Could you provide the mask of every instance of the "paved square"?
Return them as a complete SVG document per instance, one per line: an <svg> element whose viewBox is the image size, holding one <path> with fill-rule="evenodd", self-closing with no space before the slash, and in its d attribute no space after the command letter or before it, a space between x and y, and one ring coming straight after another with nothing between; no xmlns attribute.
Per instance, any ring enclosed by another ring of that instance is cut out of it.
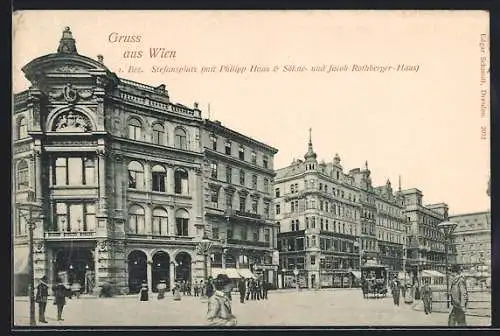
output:
<svg viewBox="0 0 500 336"><path fill-rule="evenodd" d="M403 303L398 307L393 305L392 297L363 299L361 291L357 289L327 289L318 291L269 291L269 300L249 301L241 305L237 292L233 297L233 312L237 317L239 326L437 326L444 327L447 323L447 314L437 312L430 315L414 310L412 306ZM182 301L173 301L170 295L163 300L157 300L155 293L149 302L139 302L137 296L120 297L103 299L89 298L68 300L63 316L64 321L56 322L56 308L50 301L47 308L47 319L49 323L43 325L66 326L74 325L81 326L206 326L207 303L197 297L182 297ZM28 301L15 300L15 325L28 325ZM468 325L481 326L488 326L492 323L490 318L467 316Z"/></svg>

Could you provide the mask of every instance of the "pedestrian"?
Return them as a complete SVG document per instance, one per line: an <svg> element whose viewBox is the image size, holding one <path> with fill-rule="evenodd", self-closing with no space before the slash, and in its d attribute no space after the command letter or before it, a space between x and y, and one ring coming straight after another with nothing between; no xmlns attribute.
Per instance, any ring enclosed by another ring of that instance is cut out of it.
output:
<svg viewBox="0 0 500 336"><path fill-rule="evenodd" d="M141 287L140 291L139 292L139 297L140 301L149 301L149 292L148 294L149 289L147 284L146 281L143 281Z"/></svg>
<svg viewBox="0 0 500 336"><path fill-rule="evenodd" d="M391 285L391 291L394 303L394 305L399 306L400 292L400 282L397 275L395 275Z"/></svg>
<svg viewBox="0 0 500 336"><path fill-rule="evenodd" d="M202 281L204 280L200 280L200 284L199 287L201 299L204 299L206 296L206 284Z"/></svg>
<svg viewBox="0 0 500 336"><path fill-rule="evenodd" d="M189 296L192 296L192 289L191 282L187 282L187 292Z"/></svg>
<svg viewBox="0 0 500 336"><path fill-rule="evenodd" d="M214 288L213 281L213 277L209 276L211 277L208 277L206 287L206 295L209 299L213 294L215 289Z"/></svg>
<svg viewBox="0 0 500 336"><path fill-rule="evenodd" d="M42 323L48 323L45 318L45 314L48 297L48 281L47 276L43 276L40 280L39 284L38 284L36 293L35 300L38 304L39 310L39 322Z"/></svg>
<svg viewBox="0 0 500 336"><path fill-rule="evenodd" d="M245 299L246 289L246 283L244 278L243 277L239 280L238 284L238 288L240 296L240 303L244 303Z"/></svg>
<svg viewBox="0 0 500 336"><path fill-rule="evenodd" d="M199 286L198 288L198 283L194 282L193 286L194 296L196 297L198 296Z"/></svg>
<svg viewBox="0 0 500 336"><path fill-rule="evenodd" d="M401 288L401 293L404 300L405 298L407 286L406 282L403 282Z"/></svg>
<svg viewBox="0 0 500 336"><path fill-rule="evenodd" d="M248 279L246 286L246 295L245 300L248 301L250 299L252 283L252 279Z"/></svg>
<svg viewBox="0 0 500 336"><path fill-rule="evenodd" d="M231 281L227 275L223 274L219 274L213 282L214 290L214 294L209 298L208 306L207 319L210 325L215 326L235 326L237 323L236 317L232 313L231 305L231 301L226 297L225 293L231 290L232 286Z"/></svg>
<svg viewBox="0 0 500 336"><path fill-rule="evenodd" d="M263 295L263 299L268 299L268 289L270 288L270 284L266 282L263 282L263 288L262 286Z"/></svg>
<svg viewBox="0 0 500 336"><path fill-rule="evenodd" d="M421 290L421 295L424 307L424 311L426 315L431 313L432 311L432 290L428 282L424 282L424 283Z"/></svg>
<svg viewBox="0 0 500 336"><path fill-rule="evenodd" d="M70 295L70 291L68 289L62 281L63 280L59 277L56 278L56 283L53 288L54 296L54 303L57 307L57 321L61 321L65 320L62 317L63 309L66 303L66 297Z"/></svg>
<svg viewBox="0 0 500 336"><path fill-rule="evenodd" d="M71 285L71 289L72 295L76 296L77 299L81 298L80 297L81 288L81 284L77 281L76 281Z"/></svg>
<svg viewBox="0 0 500 336"><path fill-rule="evenodd" d="M466 319L465 315L466 311L466 307L468 302L468 293L465 279L461 273L461 269L459 265L452 265L450 271L452 278L450 286L450 299L452 307L449 316L448 322L448 326L466 326Z"/></svg>
<svg viewBox="0 0 500 336"><path fill-rule="evenodd" d="M181 285L178 283L176 283L172 291L173 291L173 300L176 301L181 301Z"/></svg>
<svg viewBox="0 0 500 336"><path fill-rule="evenodd" d="M161 279L157 286L158 294L157 299L159 300L164 299L166 290L167 289L166 280L162 279Z"/></svg>

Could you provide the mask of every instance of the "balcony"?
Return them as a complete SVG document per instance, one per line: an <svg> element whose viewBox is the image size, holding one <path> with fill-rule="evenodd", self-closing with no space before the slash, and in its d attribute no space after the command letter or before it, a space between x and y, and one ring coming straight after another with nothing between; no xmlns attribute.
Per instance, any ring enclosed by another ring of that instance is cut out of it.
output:
<svg viewBox="0 0 500 336"><path fill-rule="evenodd" d="M248 246L252 246L265 247L269 248L270 246L270 242L257 241L253 241L236 239L230 238L232 239L227 239L227 244L241 245Z"/></svg>
<svg viewBox="0 0 500 336"><path fill-rule="evenodd" d="M91 239L95 237L95 231L46 231L45 234L45 238L48 239L54 240L61 239L71 239L82 238Z"/></svg>
<svg viewBox="0 0 500 336"><path fill-rule="evenodd" d="M143 234L127 233L127 238L129 239L140 240L144 240L165 241L191 241L195 238L191 236L185 236L167 235L163 235Z"/></svg>
<svg viewBox="0 0 500 336"><path fill-rule="evenodd" d="M235 217L240 218L251 219L255 220L260 221L262 220L262 216L258 214L254 213L237 210L229 209L228 208L225 212L225 216L228 217Z"/></svg>

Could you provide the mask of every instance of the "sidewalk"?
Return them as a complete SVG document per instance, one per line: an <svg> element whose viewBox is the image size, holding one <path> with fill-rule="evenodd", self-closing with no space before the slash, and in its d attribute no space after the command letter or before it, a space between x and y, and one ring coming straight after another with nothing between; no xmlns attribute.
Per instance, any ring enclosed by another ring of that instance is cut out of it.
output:
<svg viewBox="0 0 500 336"><path fill-rule="evenodd" d="M468 316L491 318L491 311L489 312L480 313L478 308L478 312L470 311L472 310L467 310L465 315ZM416 311L424 312L424 308L423 303L421 300L417 300L417 303L414 303L412 308ZM433 306L432 313L446 314L448 316L449 312L447 308L443 309L443 308L439 309L435 309Z"/></svg>

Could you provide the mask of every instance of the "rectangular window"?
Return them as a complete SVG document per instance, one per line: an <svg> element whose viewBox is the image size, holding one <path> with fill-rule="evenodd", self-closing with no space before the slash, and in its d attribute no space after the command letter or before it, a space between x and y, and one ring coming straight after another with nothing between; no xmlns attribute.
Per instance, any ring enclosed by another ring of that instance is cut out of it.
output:
<svg viewBox="0 0 500 336"><path fill-rule="evenodd" d="M27 164L24 165L26 166L21 167L18 169L17 178L17 190L21 190L29 188L29 169Z"/></svg>
<svg viewBox="0 0 500 336"><path fill-rule="evenodd" d="M275 190L275 196L276 198L280 197L280 190L281 189L277 188Z"/></svg>
<svg viewBox="0 0 500 336"><path fill-rule="evenodd" d="M265 242L269 243L270 241L270 229L265 229L264 232L264 238Z"/></svg>
<svg viewBox="0 0 500 336"><path fill-rule="evenodd" d="M280 206L278 203L275 207L276 211L276 215L279 215L280 213Z"/></svg>
<svg viewBox="0 0 500 336"><path fill-rule="evenodd" d="M216 161L212 161L210 164L210 173L212 178L217 179L218 177L218 169L217 171L218 166Z"/></svg>
<svg viewBox="0 0 500 336"><path fill-rule="evenodd" d="M227 155L231 155L231 143L230 141L226 141L225 146L225 154Z"/></svg>
<svg viewBox="0 0 500 336"><path fill-rule="evenodd" d="M214 228L216 227L212 228L212 238L215 239L219 239L219 228Z"/></svg>
<svg viewBox="0 0 500 336"><path fill-rule="evenodd" d="M232 195L227 193L226 193L225 197L226 203L226 207L227 209L231 209L232 207Z"/></svg>
<svg viewBox="0 0 500 336"><path fill-rule="evenodd" d="M152 172L152 185L153 191L164 192L165 192L166 184L166 174L163 172Z"/></svg>
<svg viewBox="0 0 500 336"><path fill-rule="evenodd" d="M245 172L244 170L240 170L240 174L239 178L240 180L240 184L241 186L245 186Z"/></svg>
<svg viewBox="0 0 500 336"><path fill-rule="evenodd" d="M300 251L303 250L304 250L304 238L302 237L298 238L296 238L296 249Z"/></svg>
<svg viewBox="0 0 500 336"><path fill-rule="evenodd" d="M228 227L227 230L226 235L228 240L229 239L233 239L233 231L231 227Z"/></svg>
<svg viewBox="0 0 500 336"><path fill-rule="evenodd" d="M96 229L96 213L95 204L89 203L88 202L85 206L85 230L88 231L95 231Z"/></svg>
<svg viewBox="0 0 500 336"><path fill-rule="evenodd" d="M258 201L256 200L252 200L252 212L255 214L259 213L258 212Z"/></svg>
<svg viewBox="0 0 500 336"><path fill-rule="evenodd" d="M253 232L253 241L259 241L260 239L260 235L258 234L261 232L257 229L256 228Z"/></svg>
<svg viewBox="0 0 500 336"><path fill-rule="evenodd" d="M255 151L252 151L251 156L251 161L253 164L257 164L257 155Z"/></svg>
<svg viewBox="0 0 500 336"><path fill-rule="evenodd" d="M219 194L218 190L211 190L211 198L212 206L216 207L217 209L218 205L218 202Z"/></svg>
<svg viewBox="0 0 500 336"><path fill-rule="evenodd" d="M95 185L95 164L93 158L73 157L60 157L55 159L54 166L54 179L55 185Z"/></svg>
<svg viewBox="0 0 500 336"><path fill-rule="evenodd" d="M188 230L188 219L186 218L176 218L177 234L177 236L187 236L189 235Z"/></svg>
<svg viewBox="0 0 500 336"><path fill-rule="evenodd" d="M266 178L264 178L263 181L263 190L264 192L268 192L269 190L269 180Z"/></svg>
<svg viewBox="0 0 500 336"><path fill-rule="evenodd" d="M217 151L217 137L213 136L211 136L212 148L212 150Z"/></svg>
<svg viewBox="0 0 500 336"><path fill-rule="evenodd" d="M239 149L239 159L241 160L245 160L245 151L243 146L240 146Z"/></svg>
<svg viewBox="0 0 500 336"><path fill-rule="evenodd" d="M253 189L257 189L257 175L253 174L255 175L252 175L252 187Z"/></svg>
<svg viewBox="0 0 500 336"><path fill-rule="evenodd" d="M270 208L269 203L264 203L264 213L265 219L268 219L270 215Z"/></svg>
<svg viewBox="0 0 500 336"><path fill-rule="evenodd" d="M229 166L227 166L226 171L226 182L228 183L232 183L232 168Z"/></svg>
<svg viewBox="0 0 500 336"><path fill-rule="evenodd" d="M263 167L265 168L269 168L268 158L267 156L263 156Z"/></svg>

